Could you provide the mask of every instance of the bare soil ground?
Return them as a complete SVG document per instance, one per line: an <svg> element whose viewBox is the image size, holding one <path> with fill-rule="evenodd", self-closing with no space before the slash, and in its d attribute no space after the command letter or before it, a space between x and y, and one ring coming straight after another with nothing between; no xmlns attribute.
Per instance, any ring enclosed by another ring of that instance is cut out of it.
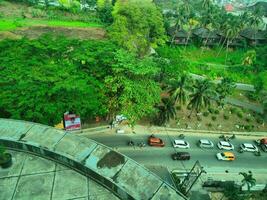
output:
<svg viewBox="0 0 267 200"><path fill-rule="evenodd" d="M196 129L200 130L233 131L267 131L267 127L264 122L261 121L261 116L258 115L249 111L245 111L238 108L236 112L232 113L230 110L231 106L226 105L223 109L213 107L220 112L217 114L213 113L209 113L208 116L204 116L204 112L197 114L193 113L189 119L190 111L185 108L181 108L183 109L177 111L176 118L169 122L169 126L173 128L179 128ZM254 127L248 130L243 126L247 126ZM242 117L238 116L238 112L242 113ZM225 119L224 115L228 115L229 119Z"/></svg>
<svg viewBox="0 0 267 200"><path fill-rule="evenodd" d="M8 38L9 39L19 39L23 37L27 37L31 39L34 39L39 37L44 34L50 34L64 36L69 38L82 39L80 40L95 39L102 39L104 38L106 33L104 29L100 28L91 27L87 28L67 27L60 27L40 26L34 26L30 27L21 28L11 31L6 31L0 32L0 40Z"/></svg>

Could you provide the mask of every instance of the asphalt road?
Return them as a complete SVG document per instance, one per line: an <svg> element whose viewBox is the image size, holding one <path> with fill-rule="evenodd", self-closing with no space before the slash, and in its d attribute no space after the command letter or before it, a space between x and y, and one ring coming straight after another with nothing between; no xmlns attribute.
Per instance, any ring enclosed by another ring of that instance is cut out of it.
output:
<svg viewBox="0 0 267 200"><path fill-rule="evenodd" d="M206 134L201 137L193 135L187 136L184 139L190 143L190 149L184 149L174 148L171 142L175 139L179 139L178 135L159 134L155 135L165 141L165 147L152 147L147 145L141 148L136 146L132 147L128 146L127 143L130 139L136 143L141 142L147 143L147 135L129 134L125 135L113 134L111 135L102 133L104 134L91 135L85 136L111 147L125 155L144 165L151 165L168 167L169 170L190 170L196 161L199 160L201 164L207 172L216 173L225 172L225 170L237 172L251 170L260 173L267 173L267 153L261 151L261 156L256 156L251 152L240 153L236 151L239 147L240 144L246 142L253 143L253 138L237 136L237 138L232 140L231 142L235 147L234 153L236 157L236 161L218 161L216 157L216 153L226 151L217 149L217 144L220 140L217 135L208 135ZM187 161L173 161L170 155L177 151L185 151L191 153L191 160ZM209 139L214 143L215 147L212 149L203 149L197 146L198 139Z"/></svg>

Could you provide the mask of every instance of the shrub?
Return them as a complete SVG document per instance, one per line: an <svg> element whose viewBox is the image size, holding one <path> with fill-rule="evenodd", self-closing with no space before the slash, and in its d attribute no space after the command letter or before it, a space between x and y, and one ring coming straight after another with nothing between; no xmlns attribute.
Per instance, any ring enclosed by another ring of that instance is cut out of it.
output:
<svg viewBox="0 0 267 200"><path fill-rule="evenodd" d="M264 123L263 122L263 119L259 117L257 119L256 117L256 122L260 124Z"/></svg>
<svg viewBox="0 0 267 200"><path fill-rule="evenodd" d="M181 110L181 106L179 104L177 107L176 105L176 110L179 110L177 111Z"/></svg>
<svg viewBox="0 0 267 200"><path fill-rule="evenodd" d="M229 116L225 114L223 115L225 116L223 116L225 120L228 120L229 118Z"/></svg>
<svg viewBox="0 0 267 200"><path fill-rule="evenodd" d="M250 122L251 120L251 119L247 117L246 119L245 117L245 121Z"/></svg>
<svg viewBox="0 0 267 200"><path fill-rule="evenodd" d="M200 121L202 121L202 118L199 116L197 116L197 120Z"/></svg>
<svg viewBox="0 0 267 200"><path fill-rule="evenodd" d="M252 131L253 128L255 128L250 125L246 125L245 124L244 129L248 131Z"/></svg>
<svg viewBox="0 0 267 200"><path fill-rule="evenodd" d="M231 108L230 109L231 113L233 114L237 112L237 109L233 107Z"/></svg>
<svg viewBox="0 0 267 200"><path fill-rule="evenodd" d="M214 122L217 118L216 116L212 116L211 118Z"/></svg>
<svg viewBox="0 0 267 200"><path fill-rule="evenodd" d="M210 123L207 124L208 127L212 127L212 124Z"/></svg>
<svg viewBox="0 0 267 200"><path fill-rule="evenodd" d="M203 113L203 116L207 117L209 115L209 111L208 113L207 111Z"/></svg>
<svg viewBox="0 0 267 200"><path fill-rule="evenodd" d="M214 114L219 114L220 113L219 110L215 109L217 110L214 110Z"/></svg>
<svg viewBox="0 0 267 200"><path fill-rule="evenodd" d="M212 108L208 108L209 113L212 113L210 114L214 113L214 109Z"/></svg>
<svg viewBox="0 0 267 200"><path fill-rule="evenodd" d="M239 118L243 118L243 116L242 111L241 113L240 111L236 113Z"/></svg>

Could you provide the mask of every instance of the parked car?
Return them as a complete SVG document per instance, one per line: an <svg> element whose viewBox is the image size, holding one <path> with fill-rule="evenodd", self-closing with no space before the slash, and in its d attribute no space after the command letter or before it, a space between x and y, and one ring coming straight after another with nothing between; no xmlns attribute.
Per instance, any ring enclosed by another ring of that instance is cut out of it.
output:
<svg viewBox="0 0 267 200"><path fill-rule="evenodd" d="M220 153L217 153L216 156L218 160L232 161L235 160L235 155L231 152L224 152Z"/></svg>
<svg viewBox="0 0 267 200"><path fill-rule="evenodd" d="M205 148L213 148L214 146L213 142L209 141L211 140L204 139L200 139L198 145L200 146L198 147Z"/></svg>
<svg viewBox="0 0 267 200"><path fill-rule="evenodd" d="M159 138L154 136L155 135L150 135L152 136L149 136L148 140L148 144L151 146L164 147L165 145L164 141L163 140Z"/></svg>
<svg viewBox="0 0 267 200"><path fill-rule="evenodd" d="M190 148L190 147L189 143L184 140L174 140L173 145L173 147L178 148Z"/></svg>
<svg viewBox="0 0 267 200"><path fill-rule="evenodd" d="M187 152L177 152L173 154L171 155L173 156L171 156L173 160L190 160L190 156L191 157L189 153Z"/></svg>
<svg viewBox="0 0 267 200"><path fill-rule="evenodd" d="M244 143L240 145L240 148L244 151L252 152L256 152L259 151L257 147L255 145L248 143Z"/></svg>
<svg viewBox="0 0 267 200"><path fill-rule="evenodd" d="M219 149L230 150L234 150L234 146L229 142L223 141L219 141L217 145Z"/></svg>

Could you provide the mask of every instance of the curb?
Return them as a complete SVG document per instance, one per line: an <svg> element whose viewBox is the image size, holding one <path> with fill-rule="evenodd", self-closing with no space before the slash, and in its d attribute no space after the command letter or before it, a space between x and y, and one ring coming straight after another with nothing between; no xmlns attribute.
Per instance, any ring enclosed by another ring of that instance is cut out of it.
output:
<svg viewBox="0 0 267 200"><path fill-rule="evenodd" d="M225 131L215 131L203 130L199 130L189 129L191 130L185 129L168 128L166 127L154 127L157 129L163 131L176 131L186 133L195 133L212 134L220 134L231 135L236 134L234 135L249 136L256 136L267 137L267 132L241 132L231 131L232 132Z"/></svg>

